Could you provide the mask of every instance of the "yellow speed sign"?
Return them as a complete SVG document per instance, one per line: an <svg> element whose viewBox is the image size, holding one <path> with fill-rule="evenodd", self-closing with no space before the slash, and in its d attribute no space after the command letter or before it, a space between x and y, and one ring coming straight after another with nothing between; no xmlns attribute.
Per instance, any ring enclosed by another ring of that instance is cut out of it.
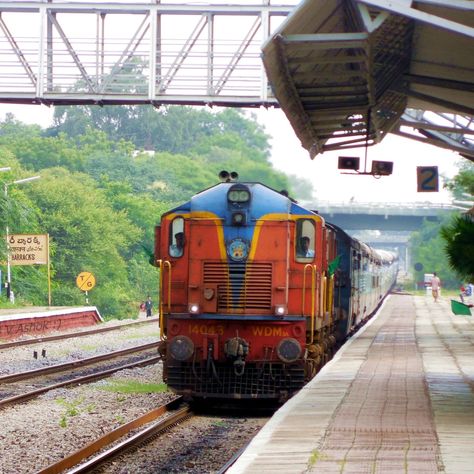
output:
<svg viewBox="0 0 474 474"><path fill-rule="evenodd" d="M93 274L89 272L82 272L77 276L76 281L76 283L79 289L83 291L89 291L95 286L96 282L95 278Z"/></svg>

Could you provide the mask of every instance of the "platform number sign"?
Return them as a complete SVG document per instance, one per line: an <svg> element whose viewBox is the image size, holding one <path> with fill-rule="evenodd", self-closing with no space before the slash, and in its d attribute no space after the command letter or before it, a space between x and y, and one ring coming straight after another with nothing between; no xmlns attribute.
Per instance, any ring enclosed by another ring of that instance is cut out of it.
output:
<svg viewBox="0 0 474 474"><path fill-rule="evenodd" d="M418 166L417 169L417 192L439 192L438 166Z"/></svg>
<svg viewBox="0 0 474 474"><path fill-rule="evenodd" d="M86 292L90 290L95 286L96 282L95 278L93 274L85 271L86 272L82 272L77 276L76 280L76 283L79 289Z"/></svg>

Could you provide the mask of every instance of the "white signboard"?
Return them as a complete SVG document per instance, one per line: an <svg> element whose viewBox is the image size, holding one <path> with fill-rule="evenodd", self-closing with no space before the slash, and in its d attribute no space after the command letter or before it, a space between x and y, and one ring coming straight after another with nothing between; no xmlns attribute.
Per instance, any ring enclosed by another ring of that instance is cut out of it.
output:
<svg viewBox="0 0 474 474"><path fill-rule="evenodd" d="M23 265L48 264L48 234L11 234L7 236L8 254L9 252L10 265L15 266Z"/></svg>

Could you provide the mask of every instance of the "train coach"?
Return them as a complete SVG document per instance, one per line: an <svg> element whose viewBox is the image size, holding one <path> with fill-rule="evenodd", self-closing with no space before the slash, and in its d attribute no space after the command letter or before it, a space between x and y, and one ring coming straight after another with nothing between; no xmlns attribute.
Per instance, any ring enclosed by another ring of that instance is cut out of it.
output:
<svg viewBox="0 0 474 474"><path fill-rule="evenodd" d="M260 183L238 182L236 173L220 172L222 182L193 196L189 201L165 213L155 231L155 261L160 270L160 328L162 341L160 348L164 361L164 379L175 392L194 398L262 398L284 400L300 389L329 359L338 345L373 313L395 281L397 259L390 253L377 251L351 237L337 227L326 223L320 215L299 205L284 192L278 192Z"/></svg>

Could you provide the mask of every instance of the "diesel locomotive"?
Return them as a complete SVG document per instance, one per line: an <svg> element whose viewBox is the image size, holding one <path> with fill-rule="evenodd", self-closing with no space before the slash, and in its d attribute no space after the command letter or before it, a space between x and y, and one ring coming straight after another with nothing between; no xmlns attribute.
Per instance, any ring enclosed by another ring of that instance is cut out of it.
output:
<svg viewBox="0 0 474 474"><path fill-rule="evenodd" d="M316 212L304 208L282 191L276 191L258 182L238 182L236 173L220 172L220 183L195 195L187 202L165 213L155 231L155 262L159 269L161 351L164 362L164 379L172 390L191 398L262 398L284 400L300 389L331 357L338 346L375 311L396 280L397 257L389 252L375 250L345 233L342 229L328 223Z"/></svg>

